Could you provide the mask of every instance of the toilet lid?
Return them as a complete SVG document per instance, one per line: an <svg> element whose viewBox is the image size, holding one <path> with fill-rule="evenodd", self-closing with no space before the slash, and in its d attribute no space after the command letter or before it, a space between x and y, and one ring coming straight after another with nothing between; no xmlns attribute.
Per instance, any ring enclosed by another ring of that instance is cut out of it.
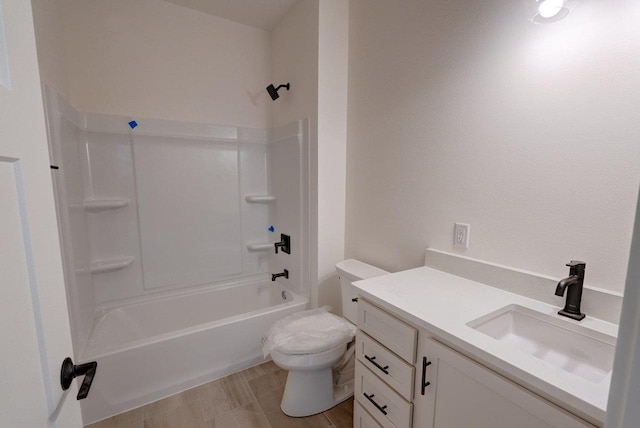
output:
<svg viewBox="0 0 640 428"><path fill-rule="evenodd" d="M265 337L265 355L273 349L285 354L294 355L320 353L350 342L355 335L357 329L354 325L342 318L328 312L328 308L322 308L299 312L288 316L277 322L270 330Z"/></svg>

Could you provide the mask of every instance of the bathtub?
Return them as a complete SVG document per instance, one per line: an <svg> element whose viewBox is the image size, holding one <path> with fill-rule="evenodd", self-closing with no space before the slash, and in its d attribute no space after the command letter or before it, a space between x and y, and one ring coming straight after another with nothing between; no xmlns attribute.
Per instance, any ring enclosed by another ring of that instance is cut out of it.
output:
<svg viewBox="0 0 640 428"><path fill-rule="evenodd" d="M149 403L263 362L261 338L276 320L305 308L308 300L273 282L261 281L186 293L174 293L164 296L101 309L97 314L92 331L80 358L81 362L98 361L98 367L89 396L81 402L84 423L88 424Z"/></svg>

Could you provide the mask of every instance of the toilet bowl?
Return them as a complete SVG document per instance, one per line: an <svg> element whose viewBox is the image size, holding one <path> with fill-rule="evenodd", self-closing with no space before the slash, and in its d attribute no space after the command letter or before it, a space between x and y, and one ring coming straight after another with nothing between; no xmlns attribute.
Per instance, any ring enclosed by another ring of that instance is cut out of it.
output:
<svg viewBox="0 0 640 428"><path fill-rule="evenodd" d="M267 335L265 350L269 349L274 363L282 369L289 370L281 405L282 411L289 416L298 417L307 416L322 412L340 403L353 395L353 386L355 355L354 339L357 319L357 293L351 282L387 274L388 272L356 260L350 259L336 264L341 284L343 318L330 314L326 308L315 309L294 314L276 323Z"/></svg>
<svg viewBox="0 0 640 428"><path fill-rule="evenodd" d="M317 354L299 355L289 355L272 350L272 357L275 364L289 372L287 378L285 389L281 403L281 409L287 415L295 417L309 416L323 411L336 405L332 368L344 355L347 345L343 344L332 349ZM350 396L345 393L339 403Z"/></svg>

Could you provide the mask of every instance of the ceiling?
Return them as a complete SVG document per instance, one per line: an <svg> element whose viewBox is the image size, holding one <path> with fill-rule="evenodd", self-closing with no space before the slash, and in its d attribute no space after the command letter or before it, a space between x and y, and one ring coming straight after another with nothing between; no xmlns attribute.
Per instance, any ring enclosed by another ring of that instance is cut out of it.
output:
<svg viewBox="0 0 640 428"><path fill-rule="evenodd" d="M297 0L166 0L166 1L198 11L216 16L239 23L266 30L272 30L283 16L290 10Z"/></svg>

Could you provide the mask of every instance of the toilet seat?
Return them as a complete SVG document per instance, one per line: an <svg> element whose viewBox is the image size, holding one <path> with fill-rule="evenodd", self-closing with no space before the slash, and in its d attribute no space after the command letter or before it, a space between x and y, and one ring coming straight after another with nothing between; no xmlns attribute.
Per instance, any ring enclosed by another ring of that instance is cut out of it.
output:
<svg viewBox="0 0 640 428"><path fill-rule="evenodd" d="M282 360L286 356L300 356L304 358L322 360L325 352L330 354L338 349L346 349L346 344L352 340L356 332L356 326L344 319L328 312L328 307L299 312L293 314L277 322L267 334L263 343L265 354L277 352Z"/></svg>
<svg viewBox="0 0 640 428"><path fill-rule="evenodd" d="M286 370L313 370L333 367L343 356L347 348L347 344L341 344L333 348L316 353L300 354L289 354L275 350L271 350L272 359L277 365Z"/></svg>

